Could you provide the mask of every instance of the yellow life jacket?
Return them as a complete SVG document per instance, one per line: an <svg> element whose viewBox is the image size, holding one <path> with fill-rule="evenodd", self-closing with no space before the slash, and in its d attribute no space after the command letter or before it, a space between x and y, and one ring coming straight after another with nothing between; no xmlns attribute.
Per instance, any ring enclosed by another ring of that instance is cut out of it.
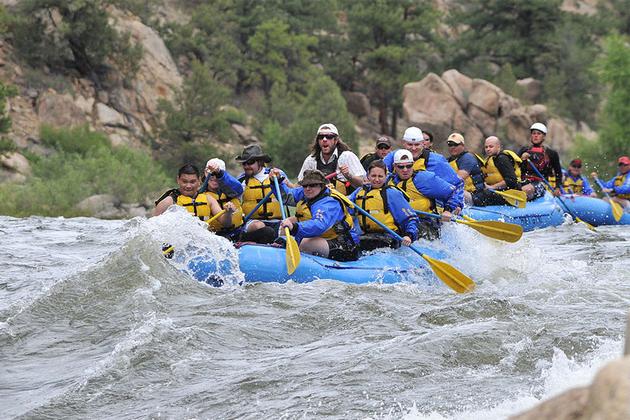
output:
<svg viewBox="0 0 630 420"><path fill-rule="evenodd" d="M616 187L624 185L627 176L629 176L629 172L625 174L621 174L617 176L616 177L613 184ZM628 194L615 194L616 197L628 200L630 200L630 193L626 193Z"/></svg>
<svg viewBox="0 0 630 420"><path fill-rule="evenodd" d="M433 212L435 209L435 201L423 195L417 188L413 180L416 173L415 171L414 174L410 179L404 180L399 181L396 187L405 193L409 199L411 207L415 210L420 210L426 212Z"/></svg>
<svg viewBox="0 0 630 420"><path fill-rule="evenodd" d="M246 182L242 196L242 210L245 214L249 214L260 201L265 197L267 193L271 191L271 182L269 176L262 182L258 181L255 177L246 178ZM274 195L272 195L270 199L260 207L252 217L254 219L262 220L281 219L282 217L280 206Z"/></svg>
<svg viewBox="0 0 630 420"><path fill-rule="evenodd" d="M226 227L219 219L215 219L212 223L209 224L210 229L216 232L226 230L231 230L240 227L243 223L243 212L240 201L237 197L231 199L227 197L225 193L221 192L220 194L209 191L206 193L216 199L222 209L225 209L225 204L231 202L234 206L236 210L232 215L232 221L231 225Z"/></svg>
<svg viewBox="0 0 630 420"><path fill-rule="evenodd" d="M584 184L583 180L581 176L576 180L571 177L568 173L563 179L563 187L566 192L571 192L575 194L583 194Z"/></svg>
<svg viewBox="0 0 630 420"><path fill-rule="evenodd" d="M332 189L329 194L323 194L313 202L309 203L302 200L297 203L295 215L299 221L306 221L312 219L312 214L310 208L315 202L327 196L329 196L338 201L344 213L344 219L336 223L320 236L327 241L338 237L340 233L346 232L352 229L353 225L353 219L348 210L346 203L339 197L340 193Z"/></svg>
<svg viewBox="0 0 630 420"><path fill-rule="evenodd" d="M426 170L427 166L430 152L430 150L426 149L424 149L418 158L414 160L414 163L412 168L415 173L415 171Z"/></svg>
<svg viewBox="0 0 630 420"><path fill-rule="evenodd" d="M189 212L198 217L201 221L206 221L210 218L211 214L211 210L206 194L202 193L193 198L181 194L177 195L175 203L180 206L183 206Z"/></svg>
<svg viewBox="0 0 630 420"><path fill-rule="evenodd" d="M472 192L476 191L476 188L474 184L472 174L468 174L470 175L465 179L464 183L465 191ZM462 155L458 155L457 157L449 159L449 165L454 169L457 174L458 169L457 159ZM477 154L473 153L477 160L481 169L486 163L483 158ZM478 182L481 182L480 178Z"/></svg>
<svg viewBox="0 0 630 420"><path fill-rule="evenodd" d="M380 222L392 230L397 231L398 229L396 225L392 214L389 210L387 200L387 188L390 188L387 184L381 188L368 190L362 189L356 194L355 201L356 204ZM358 215L361 229L364 233L381 232L385 232L382 228L364 215Z"/></svg>
<svg viewBox="0 0 630 420"><path fill-rule="evenodd" d="M494 163L494 155L487 158L485 164L481 168L485 179L485 183L492 185L505 180ZM521 167L522 159L514 152L510 150L504 150L501 152L509 157L513 164L514 169L517 181L519 184L521 181Z"/></svg>

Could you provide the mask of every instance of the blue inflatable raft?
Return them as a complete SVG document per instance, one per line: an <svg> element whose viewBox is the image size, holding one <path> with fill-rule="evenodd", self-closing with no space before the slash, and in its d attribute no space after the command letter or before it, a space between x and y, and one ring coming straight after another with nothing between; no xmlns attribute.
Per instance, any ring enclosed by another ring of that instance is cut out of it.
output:
<svg viewBox="0 0 630 420"><path fill-rule="evenodd" d="M525 208L519 208L511 206L502 206L468 207L463 210L463 214L477 220L494 220L521 225L524 231L532 231L532 230L561 225L564 221L564 212L555 199L551 194L546 193L546 195L533 201L528 201Z"/></svg>
<svg viewBox="0 0 630 420"><path fill-rule="evenodd" d="M582 196L567 195L562 197L566 205L577 217L594 226L607 225L630 225L630 214L626 211L618 222L614 220L611 207L609 203L603 200L597 198Z"/></svg>
<svg viewBox="0 0 630 420"><path fill-rule="evenodd" d="M403 282L411 282L419 277L430 282L438 282L425 260L408 249L389 250L377 251L361 257L358 261L346 262L339 262L324 258L302 253L300 265L292 275L288 275L285 260L286 252L284 248L261 245L245 245L239 248L239 266L247 282L273 282L284 283L290 280L299 283L305 283L320 279L335 280L348 283L359 284L376 282L388 284ZM187 270L196 280L216 285L223 275L233 269L204 256L197 256L190 259L187 264ZM427 248L417 247L424 253L434 258L443 259L445 254Z"/></svg>

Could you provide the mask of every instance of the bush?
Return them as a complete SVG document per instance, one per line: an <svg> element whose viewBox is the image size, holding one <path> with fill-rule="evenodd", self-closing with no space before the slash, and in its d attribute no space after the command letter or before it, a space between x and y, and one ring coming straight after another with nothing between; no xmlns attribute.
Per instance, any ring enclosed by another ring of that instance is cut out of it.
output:
<svg viewBox="0 0 630 420"><path fill-rule="evenodd" d="M82 214L74 208L80 201L94 194L111 194L126 203L139 202L155 198L172 184L172 177L168 177L160 166L150 158L148 153L123 147L111 147L102 133L93 133L84 128L66 129L43 128L42 135L47 143L59 151L47 159L31 159L33 174L25 185L11 184L0 185L0 213L21 217L35 214L45 216L77 216Z"/></svg>

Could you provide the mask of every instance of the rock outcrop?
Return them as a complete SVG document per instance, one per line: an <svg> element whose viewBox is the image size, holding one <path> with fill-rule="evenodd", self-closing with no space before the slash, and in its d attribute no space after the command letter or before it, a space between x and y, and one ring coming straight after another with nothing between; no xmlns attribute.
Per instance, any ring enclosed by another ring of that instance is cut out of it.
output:
<svg viewBox="0 0 630 420"><path fill-rule="evenodd" d="M523 413L510 417L511 420L623 420L630 419L630 315L627 324L624 357L607 364L598 372L590 386L577 388L565 392Z"/></svg>
<svg viewBox="0 0 630 420"><path fill-rule="evenodd" d="M561 152L568 150L577 131L562 119L550 116L546 107L542 104L524 105L517 99L507 94L498 87L487 81L480 79L472 79L452 69L439 76L431 72L421 81L409 83L403 88L403 117L407 125L415 125L432 132L438 147L451 132L457 131L464 135L467 147L473 151L481 151L481 144L485 137L496 134L507 147L515 148L529 143L529 128L533 122L543 122L548 126L549 132L547 136L549 145ZM532 91L531 96L535 97L536 81L532 80L522 84Z"/></svg>

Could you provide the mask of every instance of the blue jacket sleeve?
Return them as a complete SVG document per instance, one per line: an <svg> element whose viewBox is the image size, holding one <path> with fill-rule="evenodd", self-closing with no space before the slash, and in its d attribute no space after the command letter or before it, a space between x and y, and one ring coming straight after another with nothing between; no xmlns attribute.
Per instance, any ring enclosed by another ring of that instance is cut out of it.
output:
<svg viewBox="0 0 630 420"><path fill-rule="evenodd" d="M589 195L593 193L594 192L586 176L582 175L581 176L581 177L583 181L583 192L582 190L583 195Z"/></svg>
<svg viewBox="0 0 630 420"><path fill-rule="evenodd" d="M334 199L330 197L326 197L313 204L311 208L312 217L310 220L299 222L295 225L294 229L296 241L300 242L304 238L319 237L344 217L343 211L339 203Z"/></svg>
<svg viewBox="0 0 630 420"><path fill-rule="evenodd" d="M224 193L225 193L227 197L232 198L239 197L243 192L243 187L241 183L234 177L226 171L221 170L217 176L217 180L219 185L219 190Z"/></svg>
<svg viewBox="0 0 630 420"><path fill-rule="evenodd" d="M418 218L408 201L406 200L401 191L394 188L387 188L387 194L389 211L391 212L395 222L401 231L401 236L409 236L413 241L417 240L419 235L418 222Z"/></svg>
<svg viewBox="0 0 630 420"><path fill-rule="evenodd" d="M614 183L616 176L611 179L607 181L602 181L602 184L604 188L611 188L611 190L614 186Z"/></svg>
<svg viewBox="0 0 630 420"><path fill-rule="evenodd" d="M459 206L459 202L457 192L457 187L445 181L432 172L428 171L419 171L414 177L413 182L416 187L421 193L427 197L441 201L444 205L445 210L451 211Z"/></svg>
<svg viewBox="0 0 630 420"><path fill-rule="evenodd" d="M434 173L439 177L451 184L455 186L463 185L464 181L460 178L452 167L444 157L444 156L434 152L431 152L429 156L428 165L426 169Z"/></svg>

